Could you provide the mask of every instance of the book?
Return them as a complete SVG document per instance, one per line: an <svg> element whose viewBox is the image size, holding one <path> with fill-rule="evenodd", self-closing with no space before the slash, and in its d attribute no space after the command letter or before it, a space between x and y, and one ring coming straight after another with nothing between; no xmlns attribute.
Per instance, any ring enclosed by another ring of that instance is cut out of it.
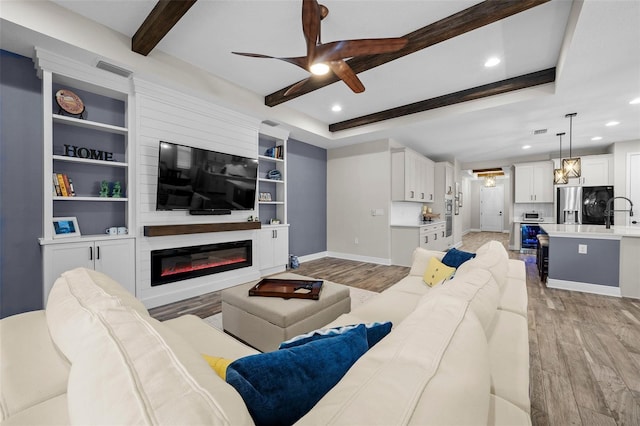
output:
<svg viewBox="0 0 640 426"><path fill-rule="evenodd" d="M70 183L67 175L66 174L62 174L65 187L67 194L67 196L73 196L73 192L72 192Z"/></svg>
<svg viewBox="0 0 640 426"><path fill-rule="evenodd" d="M75 192L73 185L72 179L70 178L68 178L70 192L72 197L76 195Z"/></svg>
<svg viewBox="0 0 640 426"><path fill-rule="evenodd" d="M60 196L62 195L58 180L57 175L56 173L53 173L53 195L56 196Z"/></svg>
<svg viewBox="0 0 640 426"><path fill-rule="evenodd" d="M58 172L57 177L61 192L61 194L63 197L67 197L68 195L66 187L64 181L63 175L59 173Z"/></svg>

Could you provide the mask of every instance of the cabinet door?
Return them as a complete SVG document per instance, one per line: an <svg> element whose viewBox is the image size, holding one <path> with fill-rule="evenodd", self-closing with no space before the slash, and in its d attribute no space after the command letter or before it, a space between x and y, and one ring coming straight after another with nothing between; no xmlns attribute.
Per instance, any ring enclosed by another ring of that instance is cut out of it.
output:
<svg viewBox="0 0 640 426"><path fill-rule="evenodd" d="M133 239L121 239L110 241L95 241L95 269L107 275L120 284L133 295L136 295L135 282L135 251Z"/></svg>
<svg viewBox="0 0 640 426"><path fill-rule="evenodd" d="M274 266L287 265L289 259L288 246L288 227L282 227L274 230L275 232L275 236L273 239L273 260Z"/></svg>
<svg viewBox="0 0 640 426"><path fill-rule="evenodd" d="M44 246L43 283L43 297L44 307L46 307L49 293L56 279L64 272L79 267L85 267L93 270L95 253L93 241L57 244L52 244Z"/></svg>
<svg viewBox="0 0 640 426"><path fill-rule="evenodd" d="M287 265L289 259L288 246L288 227L285 226L281 227L274 227L264 228L259 231L258 236L259 268L263 271L270 268L279 267L283 267Z"/></svg>
<svg viewBox="0 0 640 426"><path fill-rule="evenodd" d="M534 179L534 166L530 165L519 165L515 167L515 203L526 203L533 202L533 196L532 191Z"/></svg>
<svg viewBox="0 0 640 426"><path fill-rule="evenodd" d="M262 228L258 233L258 244L259 268L262 269L269 268L274 266L274 261L273 244L272 240L273 236L273 229L269 228Z"/></svg>
<svg viewBox="0 0 640 426"><path fill-rule="evenodd" d="M453 185L453 169L451 166L447 165L445 167L445 186L444 191L446 199L447 198L452 198L454 194L453 195L454 190Z"/></svg>
<svg viewBox="0 0 640 426"><path fill-rule="evenodd" d="M581 167L582 171L580 180L582 185L590 186L611 185L613 184L613 180L610 174L611 167L610 166L611 157L607 156L595 156L591 157L583 157L581 161Z"/></svg>
<svg viewBox="0 0 640 426"><path fill-rule="evenodd" d="M433 202L435 199L434 195L435 193L435 163L429 159L425 157L425 202Z"/></svg>
<svg viewBox="0 0 640 426"><path fill-rule="evenodd" d="M553 194L553 163L549 162L550 163L543 163L535 166L534 170L533 189L533 202L544 203L553 203L554 199Z"/></svg>

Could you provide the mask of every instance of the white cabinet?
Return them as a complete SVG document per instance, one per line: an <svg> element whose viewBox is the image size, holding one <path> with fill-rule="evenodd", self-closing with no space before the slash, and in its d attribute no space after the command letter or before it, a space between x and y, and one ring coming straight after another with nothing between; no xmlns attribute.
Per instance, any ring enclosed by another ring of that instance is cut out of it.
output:
<svg viewBox="0 0 640 426"><path fill-rule="evenodd" d="M577 178L569 178L569 185L595 186L608 185L613 185L613 159L611 154L607 154L603 155L598 155L586 156L581 158L581 177Z"/></svg>
<svg viewBox="0 0 640 426"><path fill-rule="evenodd" d="M434 202L434 162L427 158L406 148L392 152L392 201Z"/></svg>
<svg viewBox="0 0 640 426"><path fill-rule="evenodd" d="M452 199L454 194L454 173L453 164L446 162L435 163L435 176L434 180L435 184L435 199L439 202L445 199Z"/></svg>
<svg viewBox="0 0 640 426"><path fill-rule="evenodd" d="M257 214L264 226L271 223L273 218L281 224L287 224L287 187L286 183L287 175L287 149L288 131L263 125L259 134L259 152L258 159L259 165L258 182L259 186ZM273 171L280 173L278 178L275 173L268 174Z"/></svg>
<svg viewBox="0 0 640 426"><path fill-rule="evenodd" d="M412 258L413 252L418 246L428 250L443 251L447 249L451 242L449 238L445 237L445 221L432 224L419 226L391 226L391 261L393 265L408 266L412 266Z"/></svg>
<svg viewBox="0 0 640 426"><path fill-rule="evenodd" d="M135 243L133 238L107 237L105 239L97 240L84 239L80 241L51 243L44 246L44 262L43 269L44 281L43 296L44 306L46 306L49 293L55 281L63 272L79 267L83 267L102 272L112 278L135 296Z"/></svg>
<svg viewBox="0 0 640 426"><path fill-rule="evenodd" d="M289 256L288 249L288 225L271 226L263 227L258 233L259 268L262 275L267 275L285 270L288 263Z"/></svg>
<svg viewBox="0 0 640 426"><path fill-rule="evenodd" d="M421 226L420 229L420 247L427 249L427 250L444 251L448 248L448 240L445 236L446 224L443 222L437 224Z"/></svg>
<svg viewBox="0 0 640 426"><path fill-rule="evenodd" d="M549 161L540 162L515 164L515 203L553 203L553 163Z"/></svg>

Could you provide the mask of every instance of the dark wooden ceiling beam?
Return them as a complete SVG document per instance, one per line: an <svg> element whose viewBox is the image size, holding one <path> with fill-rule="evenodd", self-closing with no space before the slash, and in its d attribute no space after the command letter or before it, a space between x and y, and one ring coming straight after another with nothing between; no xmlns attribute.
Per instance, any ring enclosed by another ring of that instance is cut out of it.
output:
<svg viewBox="0 0 640 426"><path fill-rule="evenodd" d="M386 110L329 125L329 131L334 132L371 124L377 122L451 105L496 95L548 83L554 82L556 75L556 67L484 85L429 99Z"/></svg>
<svg viewBox="0 0 640 426"><path fill-rule="evenodd" d="M145 56L149 54L153 49L193 5L198 0L159 0L132 38L132 51L136 52Z"/></svg>
<svg viewBox="0 0 640 426"><path fill-rule="evenodd" d="M347 62L356 74L365 71L465 33L490 24L545 3L550 0L487 0L426 26L404 36L410 40L403 49L392 53L352 58ZM309 93L339 80L333 73L318 78L314 77L309 78L307 83L297 91L286 96L284 94L292 85L279 90L265 97L265 105L272 107L288 101L305 94Z"/></svg>

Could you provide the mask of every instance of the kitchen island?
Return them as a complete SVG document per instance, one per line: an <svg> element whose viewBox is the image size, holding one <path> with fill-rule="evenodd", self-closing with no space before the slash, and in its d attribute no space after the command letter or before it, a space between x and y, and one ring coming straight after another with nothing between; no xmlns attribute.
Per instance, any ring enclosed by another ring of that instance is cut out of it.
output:
<svg viewBox="0 0 640 426"><path fill-rule="evenodd" d="M603 225L577 225L541 224L541 228L549 235L549 270L547 286L553 288L586 292L621 297L628 297L640 299L640 227L612 226L609 230Z"/></svg>

